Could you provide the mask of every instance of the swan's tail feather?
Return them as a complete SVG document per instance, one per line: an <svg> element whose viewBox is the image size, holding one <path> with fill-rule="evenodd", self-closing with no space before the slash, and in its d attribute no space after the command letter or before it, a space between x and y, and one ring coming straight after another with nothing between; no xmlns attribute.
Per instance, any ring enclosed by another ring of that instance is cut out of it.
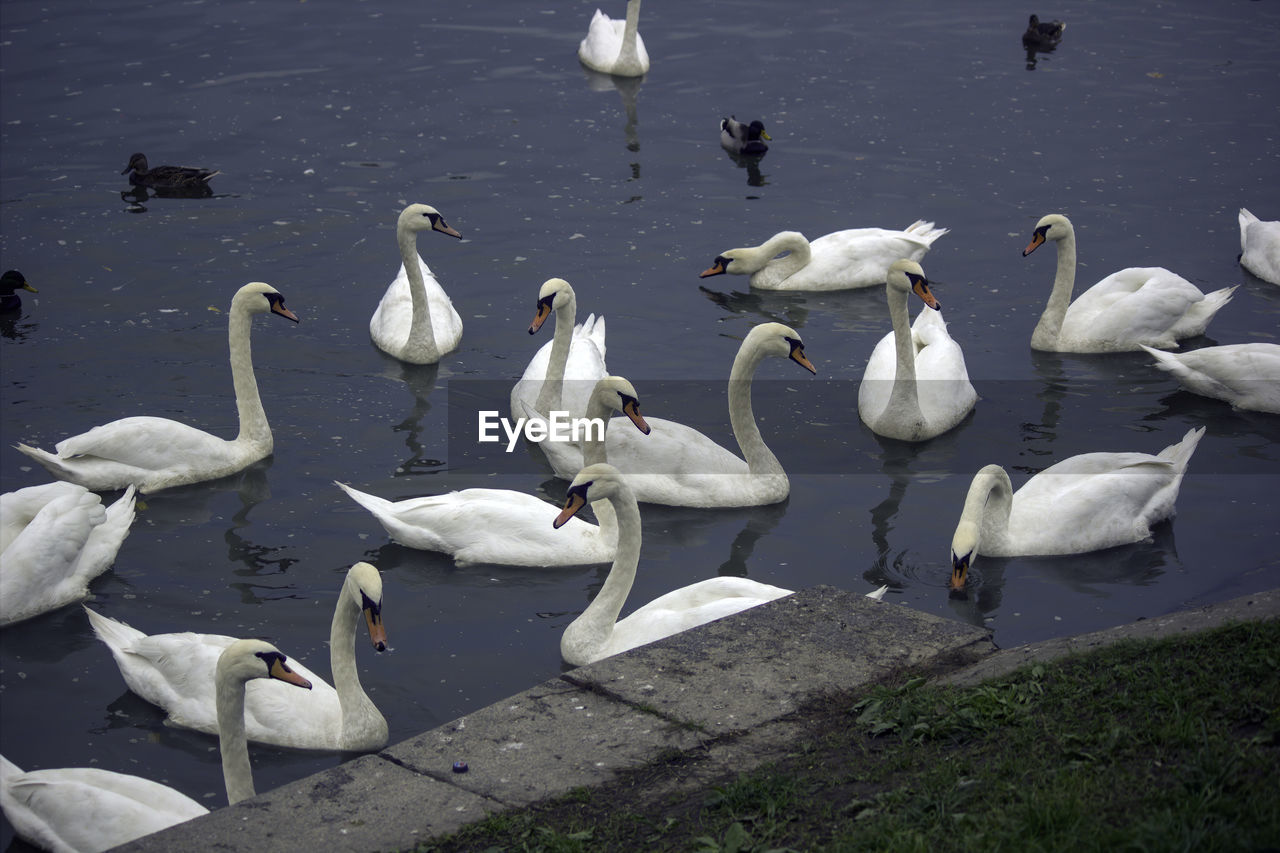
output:
<svg viewBox="0 0 1280 853"><path fill-rule="evenodd" d="M1159 458L1164 459L1172 463L1179 472L1179 476L1184 473L1189 461L1205 431L1205 427L1191 428L1185 435L1181 441L1165 448L1157 454Z"/></svg>
<svg viewBox="0 0 1280 853"><path fill-rule="evenodd" d="M889 589L888 585L884 585L873 591L866 594L866 597L876 600L882 600L884 595Z"/></svg>
<svg viewBox="0 0 1280 853"><path fill-rule="evenodd" d="M337 486L341 489L354 501L375 515L384 514L391 510L392 502L380 497L359 491L340 482L334 481Z"/></svg>
<svg viewBox="0 0 1280 853"><path fill-rule="evenodd" d="M125 650L136 642L145 638L146 634L122 622L102 615L87 607L83 607L97 637L111 650L113 657Z"/></svg>
<svg viewBox="0 0 1280 853"><path fill-rule="evenodd" d="M917 220L906 228L905 227L904 232L921 241L927 245L930 245L942 236L949 232L949 229L935 227L935 223L931 221Z"/></svg>
<svg viewBox="0 0 1280 853"><path fill-rule="evenodd" d="M1229 302L1240 285L1235 285L1210 292L1201 300L1191 305L1183 316L1170 330L1172 337L1178 340L1203 334L1212 318Z"/></svg>
<svg viewBox="0 0 1280 853"><path fill-rule="evenodd" d="M602 359L606 357L606 332L604 316L591 313L583 322L576 325L574 329L574 337L586 337L594 343L598 350Z"/></svg>
<svg viewBox="0 0 1280 853"><path fill-rule="evenodd" d="M1240 231L1241 249L1242 252L1246 250L1246 238L1248 226L1254 222L1258 222L1258 218L1247 209L1242 207L1239 211L1238 218Z"/></svg>

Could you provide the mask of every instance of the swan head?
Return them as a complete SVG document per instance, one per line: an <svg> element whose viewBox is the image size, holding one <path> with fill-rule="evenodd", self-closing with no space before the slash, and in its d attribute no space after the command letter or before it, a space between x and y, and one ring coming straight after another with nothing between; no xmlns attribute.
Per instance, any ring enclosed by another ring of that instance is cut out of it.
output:
<svg viewBox="0 0 1280 853"><path fill-rule="evenodd" d="M537 304L536 314L528 329L530 335L536 334L548 318L554 312L575 304L575 294L573 289L567 281L561 278L551 278L544 282L540 289Z"/></svg>
<svg viewBox="0 0 1280 853"><path fill-rule="evenodd" d="M641 414L637 393L631 383L622 376L606 376L597 381L592 392L592 398L602 403L605 407L623 413L645 435L650 434L651 429Z"/></svg>
<svg viewBox="0 0 1280 853"><path fill-rule="evenodd" d="M1022 253L1025 258L1048 240L1059 241L1073 235L1073 227L1068 218L1060 214L1050 214L1041 218L1034 229L1031 240Z"/></svg>
<svg viewBox="0 0 1280 853"><path fill-rule="evenodd" d="M250 282L239 289L232 300L232 309L242 307L250 313L275 313L297 323L299 319L296 314L284 306L284 296L272 286L263 282Z"/></svg>
<svg viewBox="0 0 1280 853"><path fill-rule="evenodd" d="M770 356L789 358L816 375L816 369L806 355L803 341L795 330L783 323L772 322L756 325L748 334L742 345L741 350L754 350Z"/></svg>
<svg viewBox="0 0 1280 853"><path fill-rule="evenodd" d="M979 528L977 524L967 521L962 521L956 529L951 546L951 557L952 571L950 581L950 589L954 592L964 591L968 571L977 554Z"/></svg>
<svg viewBox="0 0 1280 853"><path fill-rule="evenodd" d="M622 474L614 467L606 463L597 463L583 468L575 477L567 492L563 509L553 522L553 528L558 529L570 520L582 507L599 500L607 499L611 500L617 496L630 493Z"/></svg>
<svg viewBox="0 0 1280 853"><path fill-rule="evenodd" d="M921 266L913 260L901 259L890 265L886 277L886 284L891 288L904 292L913 292L928 306L936 310L940 310L940 304L931 292L928 281Z"/></svg>
<svg viewBox="0 0 1280 853"><path fill-rule="evenodd" d="M358 562L349 570L344 586L344 591L358 604L364 617L371 642L376 650L380 652L385 651L387 647L386 631L382 618L383 586L379 570L369 562Z"/></svg>
<svg viewBox="0 0 1280 853"><path fill-rule="evenodd" d="M790 252L809 246L806 239L800 232L784 231L776 234L761 246L737 248L726 250L716 257L712 266L700 273L700 278L723 274L752 274L761 270L781 254Z"/></svg>
<svg viewBox="0 0 1280 853"><path fill-rule="evenodd" d="M220 655L216 669L218 682L244 683L257 678L271 678L308 689L312 687L310 681L290 669L286 656L268 642L252 639L242 639L231 644Z"/></svg>
<svg viewBox="0 0 1280 853"><path fill-rule="evenodd" d="M432 230L460 239L462 235L446 223L442 215L434 208L429 205L418 203L407 206L401 213L396 227L399 233L416 233L422 231Z"/></svg>

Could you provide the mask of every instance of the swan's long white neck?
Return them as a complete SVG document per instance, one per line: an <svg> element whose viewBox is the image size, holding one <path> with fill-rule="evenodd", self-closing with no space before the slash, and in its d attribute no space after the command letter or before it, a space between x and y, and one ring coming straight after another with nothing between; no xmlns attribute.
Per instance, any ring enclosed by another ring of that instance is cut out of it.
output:
<svg viewBox="0 0 1280 853"><path fill-rule="evenodd" d="M1056 350L1062 324L1070 304L1073 293L1077 262L1076 240L1073 232L1068 232L1066 236L1057 241L1057 266L1053 288L1049 299L1038 323L1033 332L1031 343L1032 349L1043 350Z"/></svg>
<svg viewBox="0 0 1280 853"><path fill-rule="evenodd" d="M973 551L977 553L983 544L989 553L1003 553L1009 537L1008 526L1012 504L1013 488L1006 471L998 465L987 465L976 474L968 492L957 529L957 537L964 531L973 537Z"/></svg>
<svg viewBox="0 0 1280 853"><path fill-rule="evenodd" d="M617 546L613 563L601 589L582 614L567 627L561 641L562 655L573 664L581 659L581 654L563 654L568 650L579 649L587 653L604 645L612 635L619 614L633 585L641 547L641 524L639 511L634 495L625 483L620 483L614 496L592 504L610 502L617 519Z"/></svg>
<svg viewBox="0 0 1280 853"><path fill-rule="evenodd" d="M739 349L732 366L728 389L728 403L731 427L736 440L752 475L786 475L782 465L765 444L754 416L751 395L753 377L765 354L758 346L747 346Z"/></svg>
<svg viewBox="0 0 1280 853"><path fill-rule="evenodd" d="M625 23L622 40L622 44L616 64L625 67L638 64L637 38L638 30L638 22L641 4L641 0L628 0Z"/></svg>
<svg viewBox="0 0 1280 853"><path fill-rule="evenodd" d="M244 714L246 684L232 673L221 671L217 672L216 705L222 767L229 804L254 796L255 792L249 756Z"/></svg>
<svg viewBox="0 0 1280 853"><path fill-rule="evenodd" d="M337 693L342 713L342 737L339 743L345 747L345 740L354 723L361 717L367 717L382 721L385 728L385 719L374 703L363 690L359 677L354 647L358 627L362 614L362 601L358 584L348 577L339 596L331 624L330 639L330 662L334 688Z"/></svg>
<svg viewBox="0 0 1280 853"><path fill-rule="evenodd" d="M406 348L422 348L421 355L433 361L439 359L433 331L429 304L426 293L419 257L416 250L417 233L407 228L397 227L397 241L408 283L411 299L411 322L409 336L406 342Z"/></svg>
<svg viewBox="0 0 1280 853"><path fill-rule="evenodd" d="M228 322L228 341L234 390L238 410L239 430L235 443L258 445L266 455L272 451L273 439L260 396L252 362L251 343L251 329L253 316L245 307L233 305Z"/></svg>
<svg viewBox="0 0 1280 853"><path fill-rule="evenodd" d="M901 412L917 420L922 420L918 397L915 360L916 354L909 314L907 292L886 284L888 306L891 317L895 341L896 365L892 390L885 414Z"/></svg>
<svg viewBox="0 0 1280 853"><path fill-rule="evenodd" d="M777 234L758 247L737 251L738 261L746 261L745 265L752 273L753 284L765 283L775 285L787 279L809 264L811 257L811 249L808 240L799 232L785 231ZM790 252L785 257L775 258L778 254L784 252Z"/></svg>
<svg viewBox="0 0 1280 853"><path fill-rule="evenodd" d="M571 346L576 316L576 298L571 294L566 294L567 298L559 307L555 308L555 325L546 374L535 403L535 410L546 417L553 409L558 410L562 408L563 383Z"/></svg>
<svg viewBox="0 0 1280 853"><path fill-rule="evenodd" d="M584 468L593 464L607 462L607 447L606 442L611 416L611 408L594 393L589 401L585 416L589 419L600 419L605 425L604 434L597 438L595 432L588 428L581 445ZM610 500L597 500L590 505L595 515L602 535L608 542L616 539L618 531L616 513Z"/></svg>

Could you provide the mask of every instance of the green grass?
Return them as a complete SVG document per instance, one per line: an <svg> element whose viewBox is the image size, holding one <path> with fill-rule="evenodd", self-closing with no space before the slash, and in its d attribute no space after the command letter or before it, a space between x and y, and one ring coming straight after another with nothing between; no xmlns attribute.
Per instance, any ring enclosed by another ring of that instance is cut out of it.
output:
<svg viewBox="0 0 1280 853"><path fill-rule="evenodd" d="M607 785L490 817L448 838L421 844L417 852L658 850L736 853L740 851L1096 851L1255 850L1280 847L1280 621L1246 624L1160 641L1126 642L1057 663L1027 667L1006 678L970 688L934 687L910 677L852 696L829 697L796 714L805 731L790 754L756 770L702 789L682 783L697 755L636 770Z"/></svg>

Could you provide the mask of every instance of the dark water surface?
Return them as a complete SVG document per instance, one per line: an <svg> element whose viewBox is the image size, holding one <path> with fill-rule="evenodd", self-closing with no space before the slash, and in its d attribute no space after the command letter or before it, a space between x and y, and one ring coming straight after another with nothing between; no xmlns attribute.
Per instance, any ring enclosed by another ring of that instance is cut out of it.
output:
<svg viewBox="0 0 1280 853"><path fill-rule="evenodd" d="M0 40L0 258L41 290L2 331L3 491L47 481L10 444L44 445L126 414L166 415L232 437L236 417L226 361L225 312L233 291L250 279L278 286L302 323L260 317L253 328L256 371L276 441L275 457L235 479L148 496L113 570L93 583L94 608L149 632L188 630L262 636L327 675L327 627L345 568L367 558L384 571L389 654L358 645L363 681L400 741L559 673L558 635L596 592L608 567L539 570L471 566L390 544L380 525L331 485L335 478L390 499L486 484L561 496L565 487L534 469L497 477L473 464L448 423L451 382L513 382L543 338L526 335L539 284L554 275L574 283L582 311L607 315L609 369L634 381L648 414L686 420L731 444L722 388L739 341L754 323L781 319L803 335L817 378L783 361L761 367L755 405L766 439L792 474L792 496L780 506L714 512L644 507L644 553L630 605L721 571L788 587L892 585L886 602L989 626L1004 646L1102 627L1280 585L1277 514L1280 420L1181 392L1142 355L1034 355L1027 344L1054 277L1053 247L1021 258L1035 221L1050 211L1072 216L1080 244L1079 290L1119 267L1164 265L1205 289L1243 285L1197 345L1278 339L1280 291L1238 267L1237 208L1279 219L1280 6L1263 2L1080 3L1030 10L1069 21L1060 49L1029 61L1018 41L1028 10L1001 3L645 3L640 24L654 67L644 81L613 81L581 70L574 53L596 3L63 3L5 0ZM697 278L719 252L793 228L811 237L853 226L903 227L921 217L950 229L923 261L981 399L961 428L917 447L877 439L856 416L856 386L872 346L890 328L882 289L821 295L750 293L744 277ZM132 696L75 606L0 632L0 751L23 768L95 765L163 780L215 807L225 803L215 739L163 727L159 711ZM948 546L972 472L990 461L1006 465L1016 482L1066 456L1097 450L1157 451L1200 424L1208 428L1183 485L1177 518L1148 543L1072 558L980 560L963 601L947 596ZM423 235L419 245L466 322L461 348L433 368L407 368L371 346L367 321L398 266L393 227L400 208L415 200L435 205L466 239ZM128 199L119 171L136 149L157 162L220 168L213 199ZM259 791L333 765L345 756L253 748ZM776 142L750 170L718 147L718 119L761 118Z"/></svg>

